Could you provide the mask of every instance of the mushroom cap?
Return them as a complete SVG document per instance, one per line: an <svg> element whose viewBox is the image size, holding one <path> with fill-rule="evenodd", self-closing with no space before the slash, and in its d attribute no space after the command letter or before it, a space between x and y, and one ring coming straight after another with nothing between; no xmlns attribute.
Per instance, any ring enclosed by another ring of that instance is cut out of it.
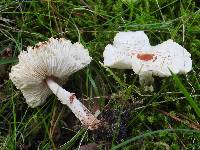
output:
<svg viewBox="0 0 200 150"><path fill-rule="evenodd" d="M114 40L113 45L109 44L107 45L103 54L104 60L104 65L112 68L123 69L132 69L136 74L143 75L147 76L148 74L153 75L162 76L160 77L167 76L171 75L170 69L174 74L181 73L185 73L189 72L192 68L192 62L190 53L184 48L172 40L171 39L166 41L161 44L154 46L150 46L149 40L147 36L143 31L138 31L134 32L128 31L130 32L120 32L115 36Z"/></svg>
<svg viewBox="0 0 200 150"><path fill-rule="evenodd" d="M104 60L104 65L112 68L123 69L131 69L132 67L132 58L131 58L133 54L143 51L149 51L150 47L149 39L148 38L146 34L142 31L138 31L134 32L131 31L127 32L121 32L117 33L114 39L113 44L114 45L108 44L105 48L105 50L103 54Z"/></svg>
<svg viewBox="0 0 200 150"><path fill-rule="evenodd" d="M184 48L172 40L170 39L156 46L152 46L150 51L149 52L145 52L139 53L134 55L132 61L132 68L134 72L140 75L149 73L162 77L171 75L171 71L176 74L181 73L185 73L189 72L192 68L192 62L190 53Z"/></svg>
<svg viewBox="0 0 200 150"><path fill-rule="evenodd" d="M50 38L49 40L44 42L40 42L33 47L28 47L26 51L21 51L18 57L19 59L19 63L11 68L10 75L9 73L10 78L17 88L21 90L25 98L28 105L33 108L40 105L44 103L47 97L52 93L45 82L49 78L53 79L60 84L64 84L70 75L83 68L91 62L91 58L87 49L84 49L83 45L79 43L72 44L70 41L63 38L58 39Z"/></svg>

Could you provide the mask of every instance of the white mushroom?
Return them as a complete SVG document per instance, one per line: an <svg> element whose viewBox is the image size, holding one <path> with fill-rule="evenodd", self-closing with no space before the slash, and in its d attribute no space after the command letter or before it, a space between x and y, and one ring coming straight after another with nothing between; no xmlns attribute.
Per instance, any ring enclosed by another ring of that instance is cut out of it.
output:
<svg viewBox="0 0 200 150"><path fill-rule="evenodd" d="M60 86L58 84L62 85L66 82L69 76L74 73L88 65L91 61L91 57L90 57L87 49L86 49L79 43L72 44L69 40L65 40L64 38L58 39L51 38L47 41L38 43L35 47L28 47L26 51L22 51L19 56L19 63L11 68L10 78L16 86L17 88L21 90L25 98L28 105L33 108L43 104L48 96L53 92L58 98L62 104L66 104L72 111L75 115L82 123L85 126L92 130L98 128L100 121L78 100L74 94L69 92L65 90Z"/></svg>
<svg viewBox="0 0 200 150"><path fill-rule="evenodd" d="M161 77L170 76L171 74L170 70L174 73L176 74L181 73L186 73L190 71L192 67L192 62L190 53L184 48L171 40L168 40L164 42L163 43L156 46L152 46L150 51L148 52L144 52L136 54L132 56L132 68L134 72L140 75L144 74L147 72Z"/></svg>
<svg viewBox="0 0 200 150"><path fill-rule="evenodd" d="M107 45L104 52L104 65L112 68L125 69L130 69L132 68L135 73L139 75L140 79L140 83L146 85L151 85L154 80L152 75L163 77L172 75L170 71L176 74L181 73L186 73L190 71L192 67L192 62L190 53L184 48L172 40L168 40L156 46L150 46L148 38L143 31L128 32L122 32L118 33L114 39L113 45Z"/></svg>
<svg viewBox="0 0 200 150"><path fill-rule="evenodd" d="M103 53L104 61L104 65L112 68L123 69L131 69L132 67L132 60L131 55L133 55L136 53L144 51L149 51L150 47L149 40L146 34L142 31L130 32L121 32L117 33L114 39L113 45L109 44L105 47L105 51Z"/></svg>

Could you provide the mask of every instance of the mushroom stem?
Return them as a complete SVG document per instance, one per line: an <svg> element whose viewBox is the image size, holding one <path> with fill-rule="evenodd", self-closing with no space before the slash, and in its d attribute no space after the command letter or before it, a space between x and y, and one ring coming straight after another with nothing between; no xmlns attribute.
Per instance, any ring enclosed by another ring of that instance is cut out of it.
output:
<svg viewBox="0 0 200 150"><path fill-rule="evenodd" d="M60 86L54 81L50 79L47 79L46 81L48 86L52 91L58 98L61 102L63 104L67 105L72 111L75 115L81 122L82 124L88 128L88 129L93 130L98 128L100 124L100 120L97 119L82 103L78 100L74 94L67 91Z"/></svg>
<svg viewBox="0 0 200 150"><path fill-rule="evenodd" d="M139 74L139 78L140 86L141 84L144 88L144 91L149 91L153 92L154 90L153 86L154 80L152 73L148 73L147 71L147 73L140 75Z"/></svg>

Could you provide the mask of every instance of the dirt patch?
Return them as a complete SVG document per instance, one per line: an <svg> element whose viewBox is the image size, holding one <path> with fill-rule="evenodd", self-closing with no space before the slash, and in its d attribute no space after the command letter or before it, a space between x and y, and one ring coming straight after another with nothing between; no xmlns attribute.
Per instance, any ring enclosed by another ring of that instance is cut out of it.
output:
<svg viewBox="0 0 200 150"><path fill-rule="evenodd" d="M115 109L108 109L101 113L100 118L103 118L103 122L105 122L105 123L103 127L93 132L92 135L95 141L98 142L111 142L113 141L118 144L119 143L120 143L128 137L130 132L128 128L128 124L127 123L130 118L130 109L125 109L121 110Z"/></svg>

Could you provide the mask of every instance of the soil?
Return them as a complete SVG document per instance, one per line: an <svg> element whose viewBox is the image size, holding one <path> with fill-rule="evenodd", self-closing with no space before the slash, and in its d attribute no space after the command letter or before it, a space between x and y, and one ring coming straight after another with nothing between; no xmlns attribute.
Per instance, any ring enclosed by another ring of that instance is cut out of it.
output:
<svg viewBox="0 0 200 150"><path fill-rule="evenodd" d="M100 129L96 130L92 133L93 138L95 142L103 142L107 143L113 142L117 144L120 143L128 137L130 132L128 128L128 124L127 123L130 118L130 109L125 109L121 110L115 109L109 109L104 111L103 111L99 117L99 118L103 118L102 121L104 124Z"/></svg>

